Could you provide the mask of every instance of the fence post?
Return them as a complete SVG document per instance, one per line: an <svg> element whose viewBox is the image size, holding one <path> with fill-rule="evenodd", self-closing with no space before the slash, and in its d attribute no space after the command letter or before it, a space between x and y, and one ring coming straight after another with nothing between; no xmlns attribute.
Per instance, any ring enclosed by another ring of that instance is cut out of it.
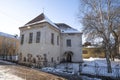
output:
<svg viewBox="0 0 120 80"><path fill-rule="evenodd" d="M98 72L99 66L96 62L95 64L95 66L96 78L99 74L99 70Z"/></svg>
<svg viewBox="0 0 120 80"><path fill-rule="evenodd" d="M115 69L116 77L116 79L119 79L120 78L119 69L120 71L119 65L119 64L115 66L116 71Z"/></svg>
<svg viewBox="0 0 120 80"><path fill-rule="evenodd" d="M81 74L82 70L82 63L79 63L79 74Z"/></svg>

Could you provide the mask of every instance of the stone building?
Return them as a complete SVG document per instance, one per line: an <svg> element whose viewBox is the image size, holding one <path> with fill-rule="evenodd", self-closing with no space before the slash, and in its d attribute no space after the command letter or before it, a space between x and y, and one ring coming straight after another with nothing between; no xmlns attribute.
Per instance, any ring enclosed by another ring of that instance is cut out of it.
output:
<svg viewBox="0 0 120 80"><path fill-rule="evenodd" d="M20 58L19 57L19 62L24 63L38 63L39 61L56 62L54 63L67 62L82 62L82 33L75 29L64 23L54 23L49 19L42 13L43 14L41 14L23 26L18 29L20 29L21 43L19 52Z"/></svg>

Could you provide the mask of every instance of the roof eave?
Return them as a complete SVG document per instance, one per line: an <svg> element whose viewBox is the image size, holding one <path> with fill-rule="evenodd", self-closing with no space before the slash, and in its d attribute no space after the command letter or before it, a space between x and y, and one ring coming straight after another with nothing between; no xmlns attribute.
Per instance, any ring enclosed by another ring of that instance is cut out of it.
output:
<svg viewBox="0 0 120 80"><path fill-rule="evenodd" d="M84 34L81 32L60 32L63 33L67 33L65 34L69 33L67 34L71 33L76 34L74 33L79 34Z"/></svg>
<svg viewBox="0 0 120 80"><path fill-rule="evenodd" d="M41 21L30 24L25 25L21 27L18 28L20 29L25 28L30 26L38 24L47 23L51 25L52 26L54 26L54 28L55 28L60 31L60 29L48 22L46 21L39 22Z"/></svg>

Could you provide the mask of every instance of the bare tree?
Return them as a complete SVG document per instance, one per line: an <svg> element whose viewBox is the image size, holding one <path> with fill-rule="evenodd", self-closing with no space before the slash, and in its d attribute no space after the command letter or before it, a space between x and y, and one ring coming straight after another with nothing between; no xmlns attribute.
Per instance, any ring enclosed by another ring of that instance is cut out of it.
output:
<svg viewBox="0 0 120 80"><path fill-rule="evenodd" d="M110 58L111 53L112 55L112 50L113 50L117 51L114 53L118 54L118 51L117 50L119 41L118 40L118 28L120 25L120 0L80 0L81 5L80 7L80 11L84 14L80 14L79 17L81 18L82 16L82 20L81 21L84 27L83 26L83 31L87 38L87 39L91 40L95 40L94 41L99 38L104 45L104 49L105 51L107 64L108 72L110 73L112 72Z"/></svg>
<svg viewBox="0 0 120 80"><path fill-rule="evenodd" d="M2 43L2 49L3 59L7 60L7 50L8 52L7 47L7 40L4 36L3 38Z"/></svg>
<svg viewBox="0 0 120 80"><path fill-rule="evenodd" d="M0 36L1 41L0 45L1 51L1 55L3 58L3 59L7 60L11 60L12 62L13 58L15 61L15 58L12 57L16 56L18 48L17 41L17 39L5 37L3 35L1 38Z"/></svg>

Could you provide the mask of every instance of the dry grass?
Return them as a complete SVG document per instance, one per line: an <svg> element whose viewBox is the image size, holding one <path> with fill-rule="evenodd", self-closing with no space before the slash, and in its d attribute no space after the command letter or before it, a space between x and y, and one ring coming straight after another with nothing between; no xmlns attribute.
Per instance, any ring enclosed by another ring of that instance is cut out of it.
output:
<svg viewBox="0 0 120 80"><path fill-rule="evenodd" d="M43 72L33 69L27 67L19 66L8 65L6 66L1 66L5 69L9 69L9 73L11 73L20 77L26 80L67 80L65 79L61 77L60 77L50 74Z"/></svg>

